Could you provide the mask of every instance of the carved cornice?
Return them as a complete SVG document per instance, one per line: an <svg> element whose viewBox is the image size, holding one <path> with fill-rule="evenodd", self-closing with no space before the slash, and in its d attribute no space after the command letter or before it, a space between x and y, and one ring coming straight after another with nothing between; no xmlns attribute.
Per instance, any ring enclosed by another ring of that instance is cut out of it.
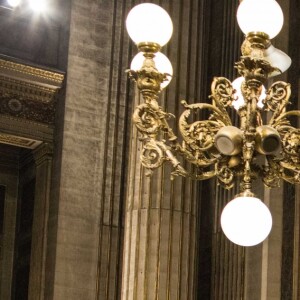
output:
<svg viewBox="0 0 300 300"><path fill-rule="evenodd" d="M62 83L64 79L64 74L59 72L44 69L33 66L28 65L0 58L0 72L3 73L17 74L25 76L30 76L35 78L39 78L41 80L48 81L50 84L57 85L57 87L61 87Z"/></svg>
<svg viewBox="0 0 300 300"><path fill-rule="evenodd" d="M0 90L1 94L8 95L15 95L21 97L25 99L38 101L47 103L53 100L54 97L58 90L44 86L40 86L36 84L7 77L0 75Z"/></svg>
<svg viewBox="0 0 300 300"><path fill-rule="evenodd" d="M22 119L31 122L36 122L53 126L54 123L57 95L63 83L64 77L63 73L24 64L10 60L4 59L0 55L0 114L19 119Z"/></svg>

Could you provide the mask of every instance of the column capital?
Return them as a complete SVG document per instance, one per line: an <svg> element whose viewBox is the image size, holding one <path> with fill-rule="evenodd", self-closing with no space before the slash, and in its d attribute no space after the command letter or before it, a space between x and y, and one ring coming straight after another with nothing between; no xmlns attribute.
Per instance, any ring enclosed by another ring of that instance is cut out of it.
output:
<svg viewBox="0 0 300 300"><path fill-rule="evenodd" d="M33 150L33 155L35 162L37 166L44 162L45 160L49 160L52 159L53 155L53 144L51 143L43 143L37 148Z"/></svg>

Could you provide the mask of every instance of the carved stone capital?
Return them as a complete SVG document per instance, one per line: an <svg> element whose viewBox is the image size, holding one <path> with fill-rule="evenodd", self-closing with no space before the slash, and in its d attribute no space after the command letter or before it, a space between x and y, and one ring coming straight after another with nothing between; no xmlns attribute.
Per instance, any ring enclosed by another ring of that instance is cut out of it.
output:
<svg viewBox="0 0 300 300"><path fill-rule="evenodd" d="M37 166L38 165L39 165L45 161L48 160L52 159L53 151L53 144L48 143L44 143L41 145L33 151L33 155Z"/></svg>

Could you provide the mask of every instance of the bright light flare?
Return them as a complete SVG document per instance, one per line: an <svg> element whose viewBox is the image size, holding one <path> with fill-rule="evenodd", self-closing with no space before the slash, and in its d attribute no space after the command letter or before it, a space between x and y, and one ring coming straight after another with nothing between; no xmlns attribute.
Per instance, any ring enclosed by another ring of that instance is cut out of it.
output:
<svg viewBox="0 0 300 300"><path fill-rule="evenodd" d="M36 11L37 12L42 12L46 10L47 6L46 0L30 0L29 3L30 6L32 10Z"/></svg>
<svg viewBox="0 0 300 300"><path fill-rule="evenodd" d="M20 4L21 0L7 0L8 5L12 7L16 7Z"/></svg>

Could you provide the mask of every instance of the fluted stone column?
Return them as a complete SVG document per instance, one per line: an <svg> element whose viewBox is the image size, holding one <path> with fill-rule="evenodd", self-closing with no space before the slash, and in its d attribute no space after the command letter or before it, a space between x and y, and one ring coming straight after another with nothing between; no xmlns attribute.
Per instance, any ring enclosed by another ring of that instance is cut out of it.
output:
<svg viewBox="0 0 300 300"><path fill-rule="evenodd" d="M62 119L63 128L59 128L56 137L55 162L53 178L53 199L49 221L50 238L48 248L48 262L50 271L46 299L106 300L119 299L122 250L122 211L124 200L127 133L126 129L128 104L125 71L128 67L128 40L124 39L125 13L129 1L88 1L76 0L71 2L70 33L66 89L65 106L58 110L58 117Z"/></svg>
<svg viewBox="0 0 300 300"><path fill-rule="evenodd" d="M188 179L176 178L172 181L170 180L172 168L167 163L161 168L153 172L152 176L148 178L139 160L141 146L136 129L132 129L130 145L129 168L125 222L122 292L121 300L155 300L196 299L197 291L197 258L198 248L197 229L198 203L202 200L198 197L197 183ZM178 118L182 110L180 100L185 99L190 103L206 100L201 98L204 88L203 80L205 72L206 62L203 58L205 51L203 33L205 29L203 12L206 2L202 1L183 1L155 1L168 11L173 21L174 27L174 32L170 42L164 49L174 68L174 76L170 85L159 99L159 104ZM176 121L170 120L171 125L177 133ZM140 100L136 95L134 105L138 104Z"/></svg>
<svg viewBox="0 0 300 300"><path fill-rule="evenodd" d="M135 129L131 141L130 171L129 176L128 197L126 206L125 239L124 243L122 300L155 299L165 300L170 299L195 299L196 241L196 204L195 183L180 178L170 181L170 170L167 166L163 170L155 171L152 177L146 177L143 169L140 165L139 157L140 142L137 138Z"/></svg>
<svg viewBox="0 0 300 300"><path fill-rule="evenodd" d="M214 231L212 261L213 272L212 285L212 299L216 300L231 299L243 299L244 295L244 283L245 253L245 249L229 241L222 231L220 224L220 219L221 213L226 204L233 198L237 192L237 188L233 188L233 190L227 191L219 187L216 194L216 203L215 218L216 218Z"/></svg>

